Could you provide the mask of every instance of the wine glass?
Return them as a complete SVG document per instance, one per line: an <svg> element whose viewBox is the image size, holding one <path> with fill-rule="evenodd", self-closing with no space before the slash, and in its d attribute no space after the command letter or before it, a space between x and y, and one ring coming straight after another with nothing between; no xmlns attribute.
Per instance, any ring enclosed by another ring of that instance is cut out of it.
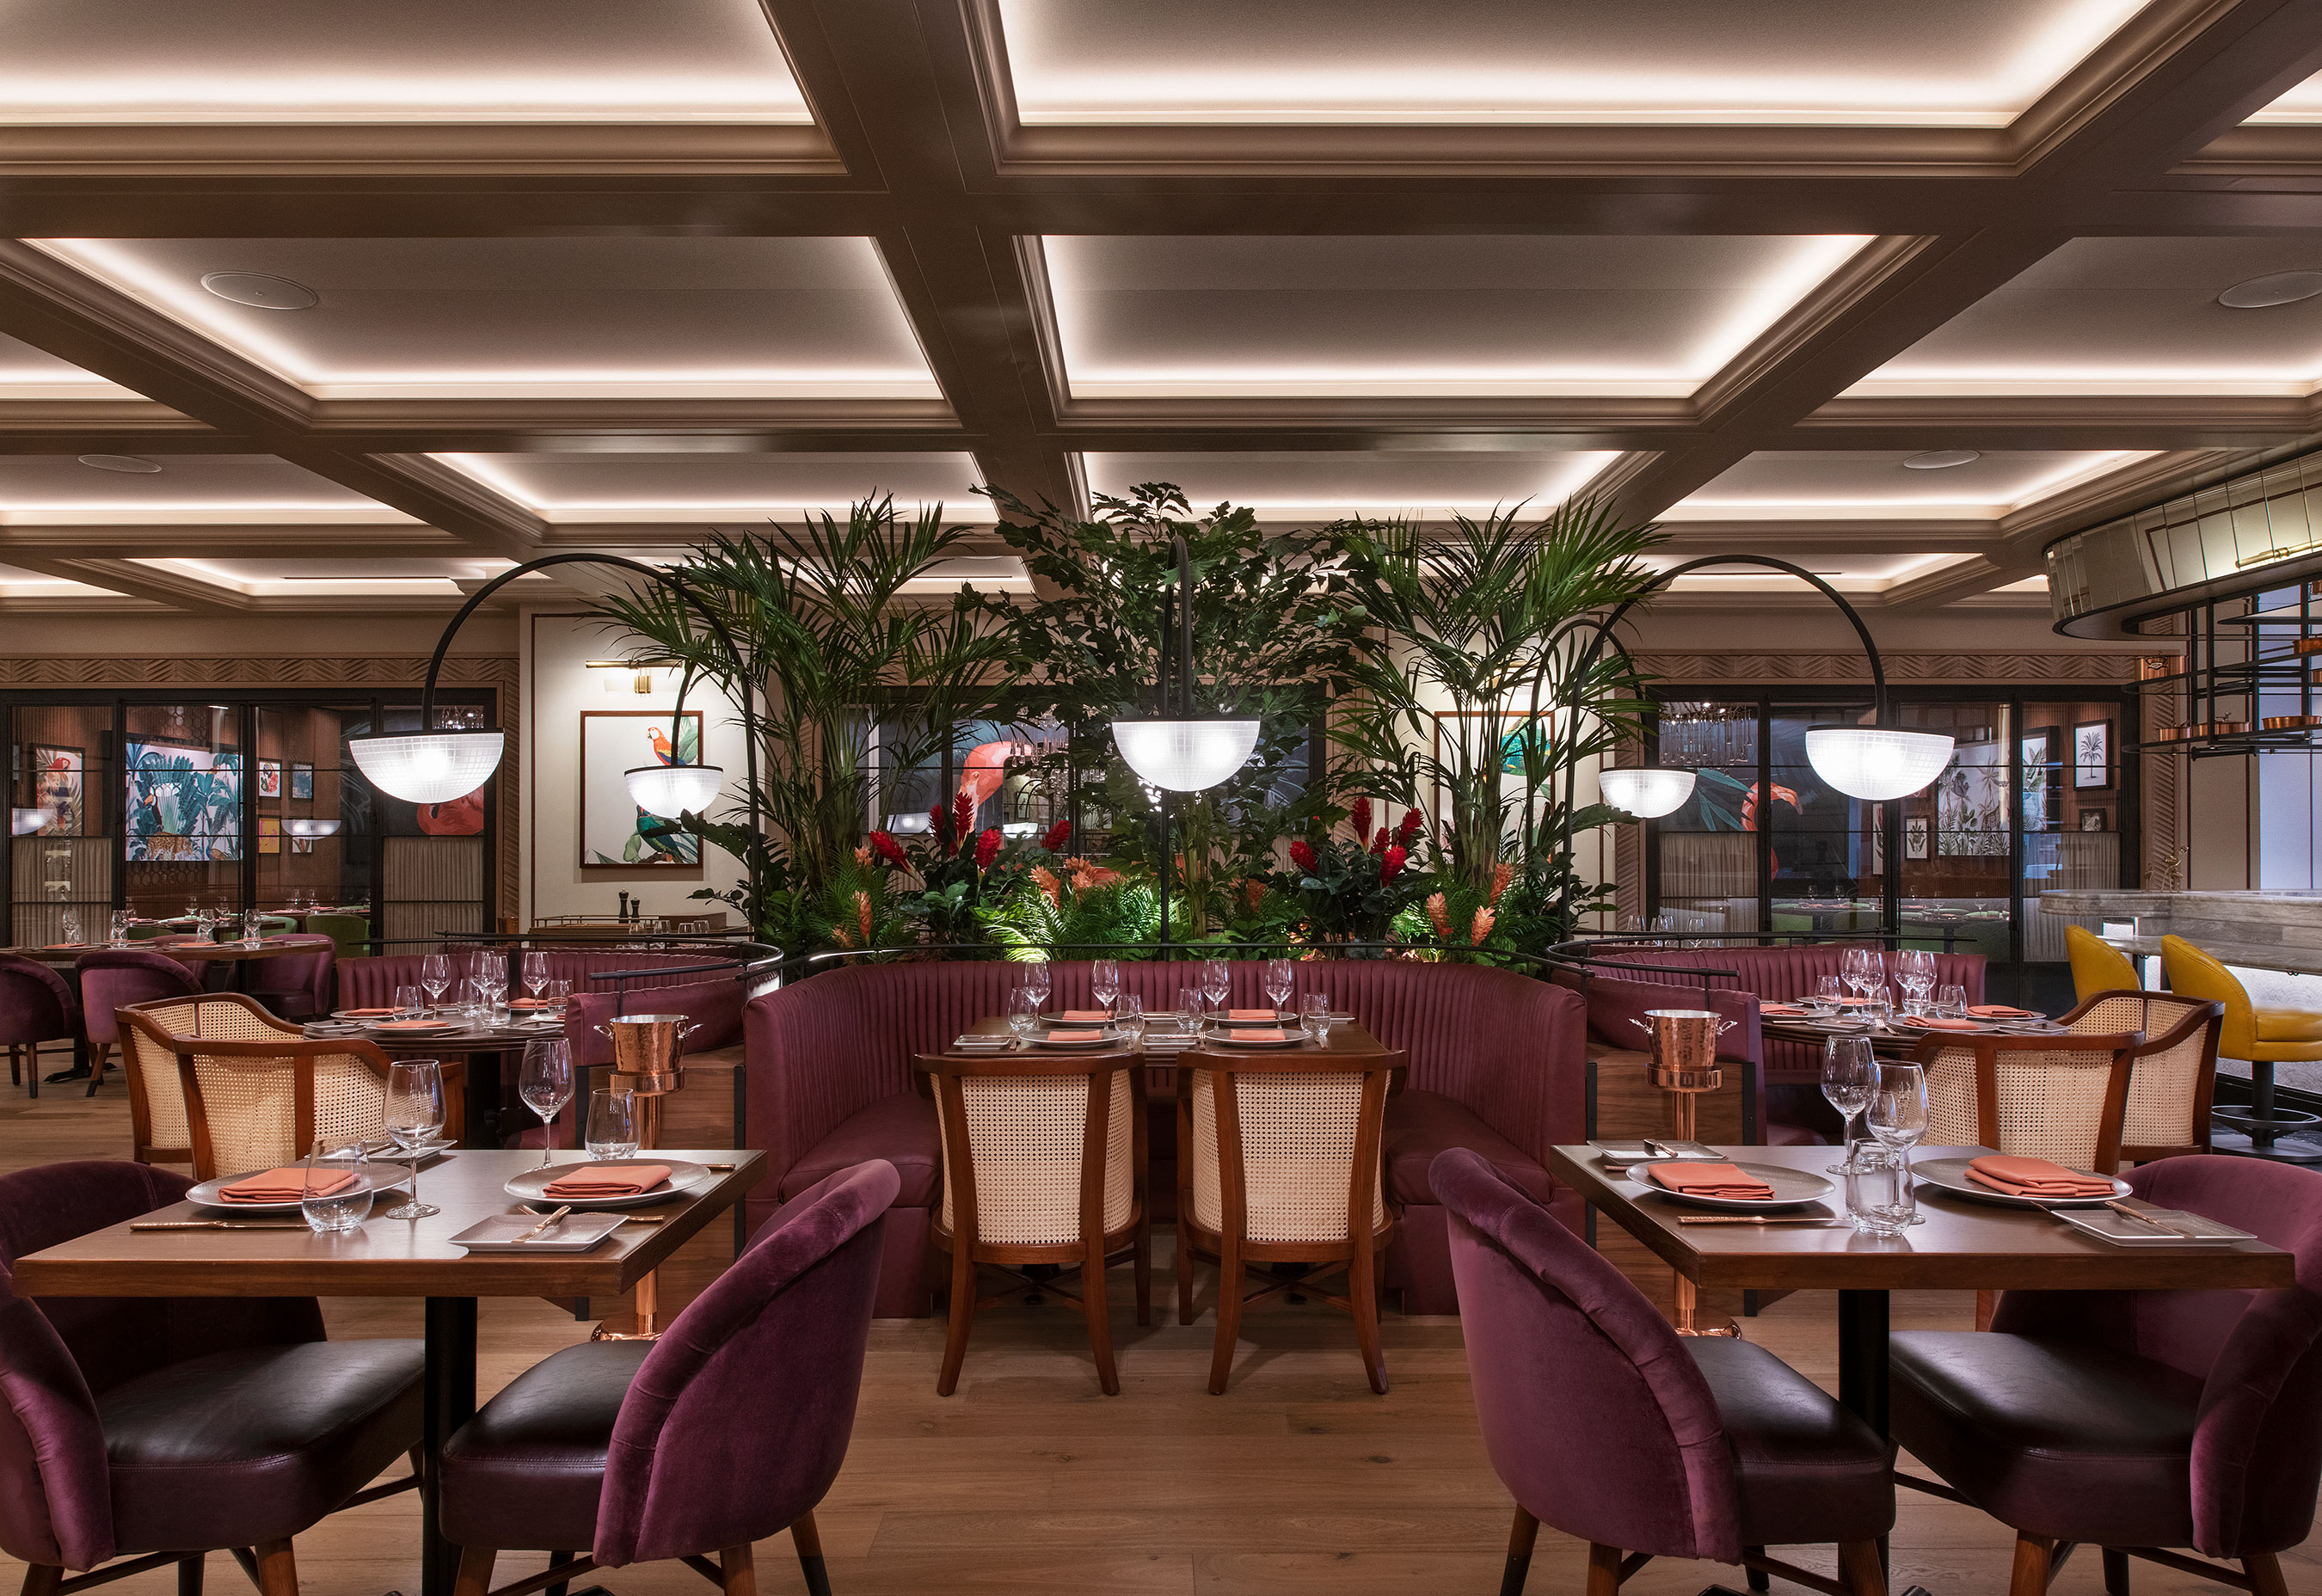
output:
<svg viewBox="0 0 2322 1596"><path fill-rule="evenodd" d="M1230 988L1230 973L1228 961L1219 958L1210 958L1202 961L1202 989L1208 999L1211 1010L1220 1009L1225 1004Z"/></svg>
<svg viewBox="0 0 2322 1596"><path fill-rule="evenodd" d="M1906 995L1906 1012L1922 1012L1926 1005L1928 995L1935 983L1936 971L1934 954L1927 949L1901 949L1896 955L1897 980Z"/></svg>
<svg viewBox="0 0 2322 1596"><path fill-rule="evenodd" d="M1203 992L1198 985L1187 985L1177 988L1177 1004L1176 1017L1181 1035L1195 1035L1201 1031L1203 1013Z"/></svg>
<svg viewBox="0 0 2322 1596"><path fill-rule="evenodd" d="M60 938L63 943L78 945L81 939L80 917L78 911L68 909L61 912L59 921Z"/></svg>
<svg viewBox="0 0 2322 1596"><path fill-rule="evenodd" d="M340 1143L317 1141L303 1164L301 1213L311 1230L318 1234L334 1234L358 1229L370 1214L373 1200L363 1143L357 1139Z"/></svg>
<svg viewBox="0 0 2322 1596"><path fill-rule="evenodd" d="M1039 960L1026 965L1020 982L1022 990L1031 996L1034 1011L1038 1012L1047 1002L1052 990L1052 973L1046 960Z"/></svg>
<svg viewBox="0 0 2322 1596"><path fill-rule="evenodd" d="M626 1089L602 1088L593 1090L585 1135L586 1149L592 1159L608 1160L626 1158L636 1154L639 1145L634 1092Z"/></svg>
<svg viewBox="0 0 2322 1596"><path fill-rule="evenodd" d="M471 954L467 964L471 992L475 994L475 1008L480 1010L488 1007L489 994L495 986L505 980L506 962L504 956L490 950L479 950Z"/></svg>
<svg viewBox="0 0 2322 1596"><path fill-rule="evenodd" d="M1846 986L1859 997L1867 998L1870 977L1865 964L1869 956L1869 950L1859 947L1847 947L1842 952L1842 975Z"/></svg>
<svg viewBox="0 0 2322 1596"><path fill-rule="evenodd" d="M547 1167L553 1146L553 1123L557 1115L572 1096L573 1082L569 1043L565 1038L536 1038L526 1044L519 1072L518 1095L543 1122L545 1137L542 1167Z"/></svg>
<svg viewBox="0 0 2322 1596"><path fill-rule="evenodd" d="M524 954L522 962L522 980L526 994L536 1002L549 979L549 961L545 952L528 952Z"/></svg>
<svg viewBox="0 0 2322 1596"><path fill-rule="evenodd" d="M1879 1065L1876 1087L1865 1121L1892 1165L1892 1185L1886 1202L1872 1204L1868 1214L1874 1232L1891 1235L1925 1221L1917 1214L1909 1154L1930 1130L1930 1114L1924 1070L1916 1063L1889 1063Z"/></svg>
<svg viewBox="0 0 2322 1596"><path fill-rule="evenodd" d="M1038 1006L1029 990L1020 985L1007 993L1006 1016L1009 1027L1019 1046L1031 1037L1038 1026Z"/></svg>
<svg viewBox="0 0 2322 1596"><path fill-rule="evenodd" d="M1118 961L1111 959L1099 959L1092 962L1091 991L1097 1003L1110 1011L1120 992L1120 978Z"/></svg>
<svg viewBox="0 0 2322 1596"><path fill-rule="evenodd" d="M1266 961L1263 971L1264 989L1273 1001L1277 1023L1284 1017L1294 986L1293 961L1278 958Z"/></svg>
<svg viewBox="0 0 2322 1596"><path fill-rule="evenodd" d="M1855 1119L1869 1107L1877 1083L1879 1069L1869 1037L1859 1036L1832 1036L1825 1039L1821 1073L1821 1090L1826 1100L1844 1117L1846 1154L1827 1172L1843 1173L1853 1163L1855 1145Z"/></svg>
<svg viewBox="0 0 2322 1596"><path fill-rule="evenodd" d="M446 1116L440 1065L434 1059L403 1059L390 1062L383 1115L386 1130L410 1163L408 1200L385 1211L383 1218L414 1219L433 1216L441 1211L436 1207L420 1202L416 1190L420 1149L440 1132Z"/></svg>
<svg viewBox="0 0 2322 1596"><path fill-rule="evenodd" d="M1146 1026L1141 997L1134 993L1124 992L1120 994L1115 1013L1115 1025L1120 1034L1132 1048L1140 1047Z"/></svg>
<svg viewBox="0 0 2322 1596"><path fill-rule="evenodd" d="M443 993L451 987L452 969L450 957L441 952L425 955L421 963L421 983L429 995L431 1009L440 1006Z"/></svg>

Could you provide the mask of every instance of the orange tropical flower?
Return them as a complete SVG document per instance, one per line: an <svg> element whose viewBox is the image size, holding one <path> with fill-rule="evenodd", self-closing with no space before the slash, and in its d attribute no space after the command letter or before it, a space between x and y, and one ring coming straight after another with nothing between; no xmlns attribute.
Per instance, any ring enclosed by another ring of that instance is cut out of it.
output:
<svg viewBox="0 0 2322 1596"><path fill-rule="evenodd" d="M1451 935L1445 894L1439 891L1430 896L1425 901L1425 912L1439 936L1447 938Z"/></svg>
<svg viewBox="0 0 2322 1596"><path fill-rule="evenodd" d="M1053 907L1061 909L1061 885L1057 878L1044 866L1034 866L1031 874L1036 883L1047 898Z"/></svg>
<svg viewBox="0 0 2322 1596"><path fill-rule="evenodd" d="M1490 935L1495 922L1495 915L1490 907L1479 907L1476 912L1471 926L1470 938L1471 944L1481 945Z"/></svg>
<svg viewBox="0 0 2322 1596"><path fill-rule="evenodd" d="M1491 905L1495 907L1515 871L1512 863L1504 861L1495 863L1493 883L1487 901Z"/></svg>
<svg viewBox="0 0 2322 1596"><path fill-rule="evenodd" d="M873 938L873 913L869 894L864 890L858 889L854 895L858 921L864 944L867 948Z"/></svg>

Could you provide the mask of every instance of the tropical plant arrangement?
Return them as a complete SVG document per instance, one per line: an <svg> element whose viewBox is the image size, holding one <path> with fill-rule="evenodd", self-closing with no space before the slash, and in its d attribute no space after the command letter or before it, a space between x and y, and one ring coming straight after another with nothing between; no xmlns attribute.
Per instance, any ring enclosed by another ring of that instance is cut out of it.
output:
<svg viewBox="0 0 2322 1596"><path fill-rule="evenodd" d="M975 802L964 789L929 811L929 828L919 842L908 848L885 829L871 832L867 844L874 858L902 880L894 884L901 891L915 880L919 893L904 904L930 946L955 948L987 943L986 924L1011 895L1046 869L1069 840L1071 822L1058 821L1036 843L1010 841L998 827L974 830Z"/></svg>
<svg viewBox="0 0 2322 1596"><path fill-rule="evenodd" d="M1372 832L1370 799L1358 796L1347 813L1348 835L1333 825L1320 825L1289 845L1291 867L1282 883L1303 914L1305 941L1321 944L1373 944L1385 942L1397 915L1426 880L1421 871L1406 868L1424 826L1424 816L1413 807L1393 829L1383 824Z"/></svg>

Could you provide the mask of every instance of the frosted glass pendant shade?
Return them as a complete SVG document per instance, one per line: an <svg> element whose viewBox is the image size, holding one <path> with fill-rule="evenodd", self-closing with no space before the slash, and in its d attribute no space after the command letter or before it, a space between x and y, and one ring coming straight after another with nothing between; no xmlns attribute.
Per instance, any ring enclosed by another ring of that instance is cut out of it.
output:
<svg viewBox="0 0 2322 1596"><path fill-rule="evenodd" d="M337 833L342 824L340 820L333 818L292 817L283 821L283 829L291 837L302 839L313 839L330 836Z"/></svg>
<svg viewBox="0 0 2322 1596"><path fill-rule="evenodd" d="M1117 719L1111 724L1116 743L1124 760L1144 782L1165 790L1191 793L1208 789L1228 779L1246 762L1259 739L1259 720L1224 716L1190 717Z"/></svg>
<svg viewBox="0 0 2322 1596"><path fill-rule="evenodd" d="M57 816L53 807L14 807L12 814L12 835L31 834L55 822Z"/></svg>
<svg viewBox="0 0 2322 1596"><path fill-rule="evenodd" d="M1674 811L1692 795L1696 784L1696 773L1690 770L1670 770L1649 767L1600 770L1597 777L1601 798L1628 814L1641 818L1659 817Z"/></svg>
<svg viewBox="0 0 2322 1596"><path fill-rule="evenodd" d="M494 772L505 751L505 732L497 728L475 730L382 734L349 738L348 748L358 768L376 788L396 798L419 804L448 803L477 790Z"/></svg>
<svg viewBox="0 0 2322 1596"><path fill-rule="evenodd" d="M1816 772L1833 788L1854 798L1872 801L1893 800L1922 790L1943 773L1952 756L1954 739L1945 734L1913 732L1885 726L1843 726L1810 729L1805 736L1806 757Z"/></svg>
<svg viewBox="0 0 2322 1596"><path fill-rule="evenodd" d="M722 767L699 764L656 764L627 770L625 776L633 801L650 814L667 819L676 819L688 810L700 815L719 794L725 780Z"/></svg>

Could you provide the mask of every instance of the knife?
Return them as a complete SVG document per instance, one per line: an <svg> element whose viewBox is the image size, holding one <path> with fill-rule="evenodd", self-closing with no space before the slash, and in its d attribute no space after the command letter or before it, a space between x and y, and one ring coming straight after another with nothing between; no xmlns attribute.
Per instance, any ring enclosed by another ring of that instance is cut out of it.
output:
<svg viewBox="0 0 2322 1596"><path fill-rule="evenodd" d="M255 1221L196 1220L132 1222L127 1227L133 1231L239 1230L265 1230L302 1231L309 1228L304 1221Z"/></svg>
<svg viewBox="0 0 2322 1596"><path fill-rule="evenodd" d="M1681 1216L1678 1222L1682 1225L1728 1225L1833 1227L1851 1224L1850 1220L1841 1218L1811 1217L1790 1218L1766 1216L1717 1215L1714 1216Z"/></svg>

